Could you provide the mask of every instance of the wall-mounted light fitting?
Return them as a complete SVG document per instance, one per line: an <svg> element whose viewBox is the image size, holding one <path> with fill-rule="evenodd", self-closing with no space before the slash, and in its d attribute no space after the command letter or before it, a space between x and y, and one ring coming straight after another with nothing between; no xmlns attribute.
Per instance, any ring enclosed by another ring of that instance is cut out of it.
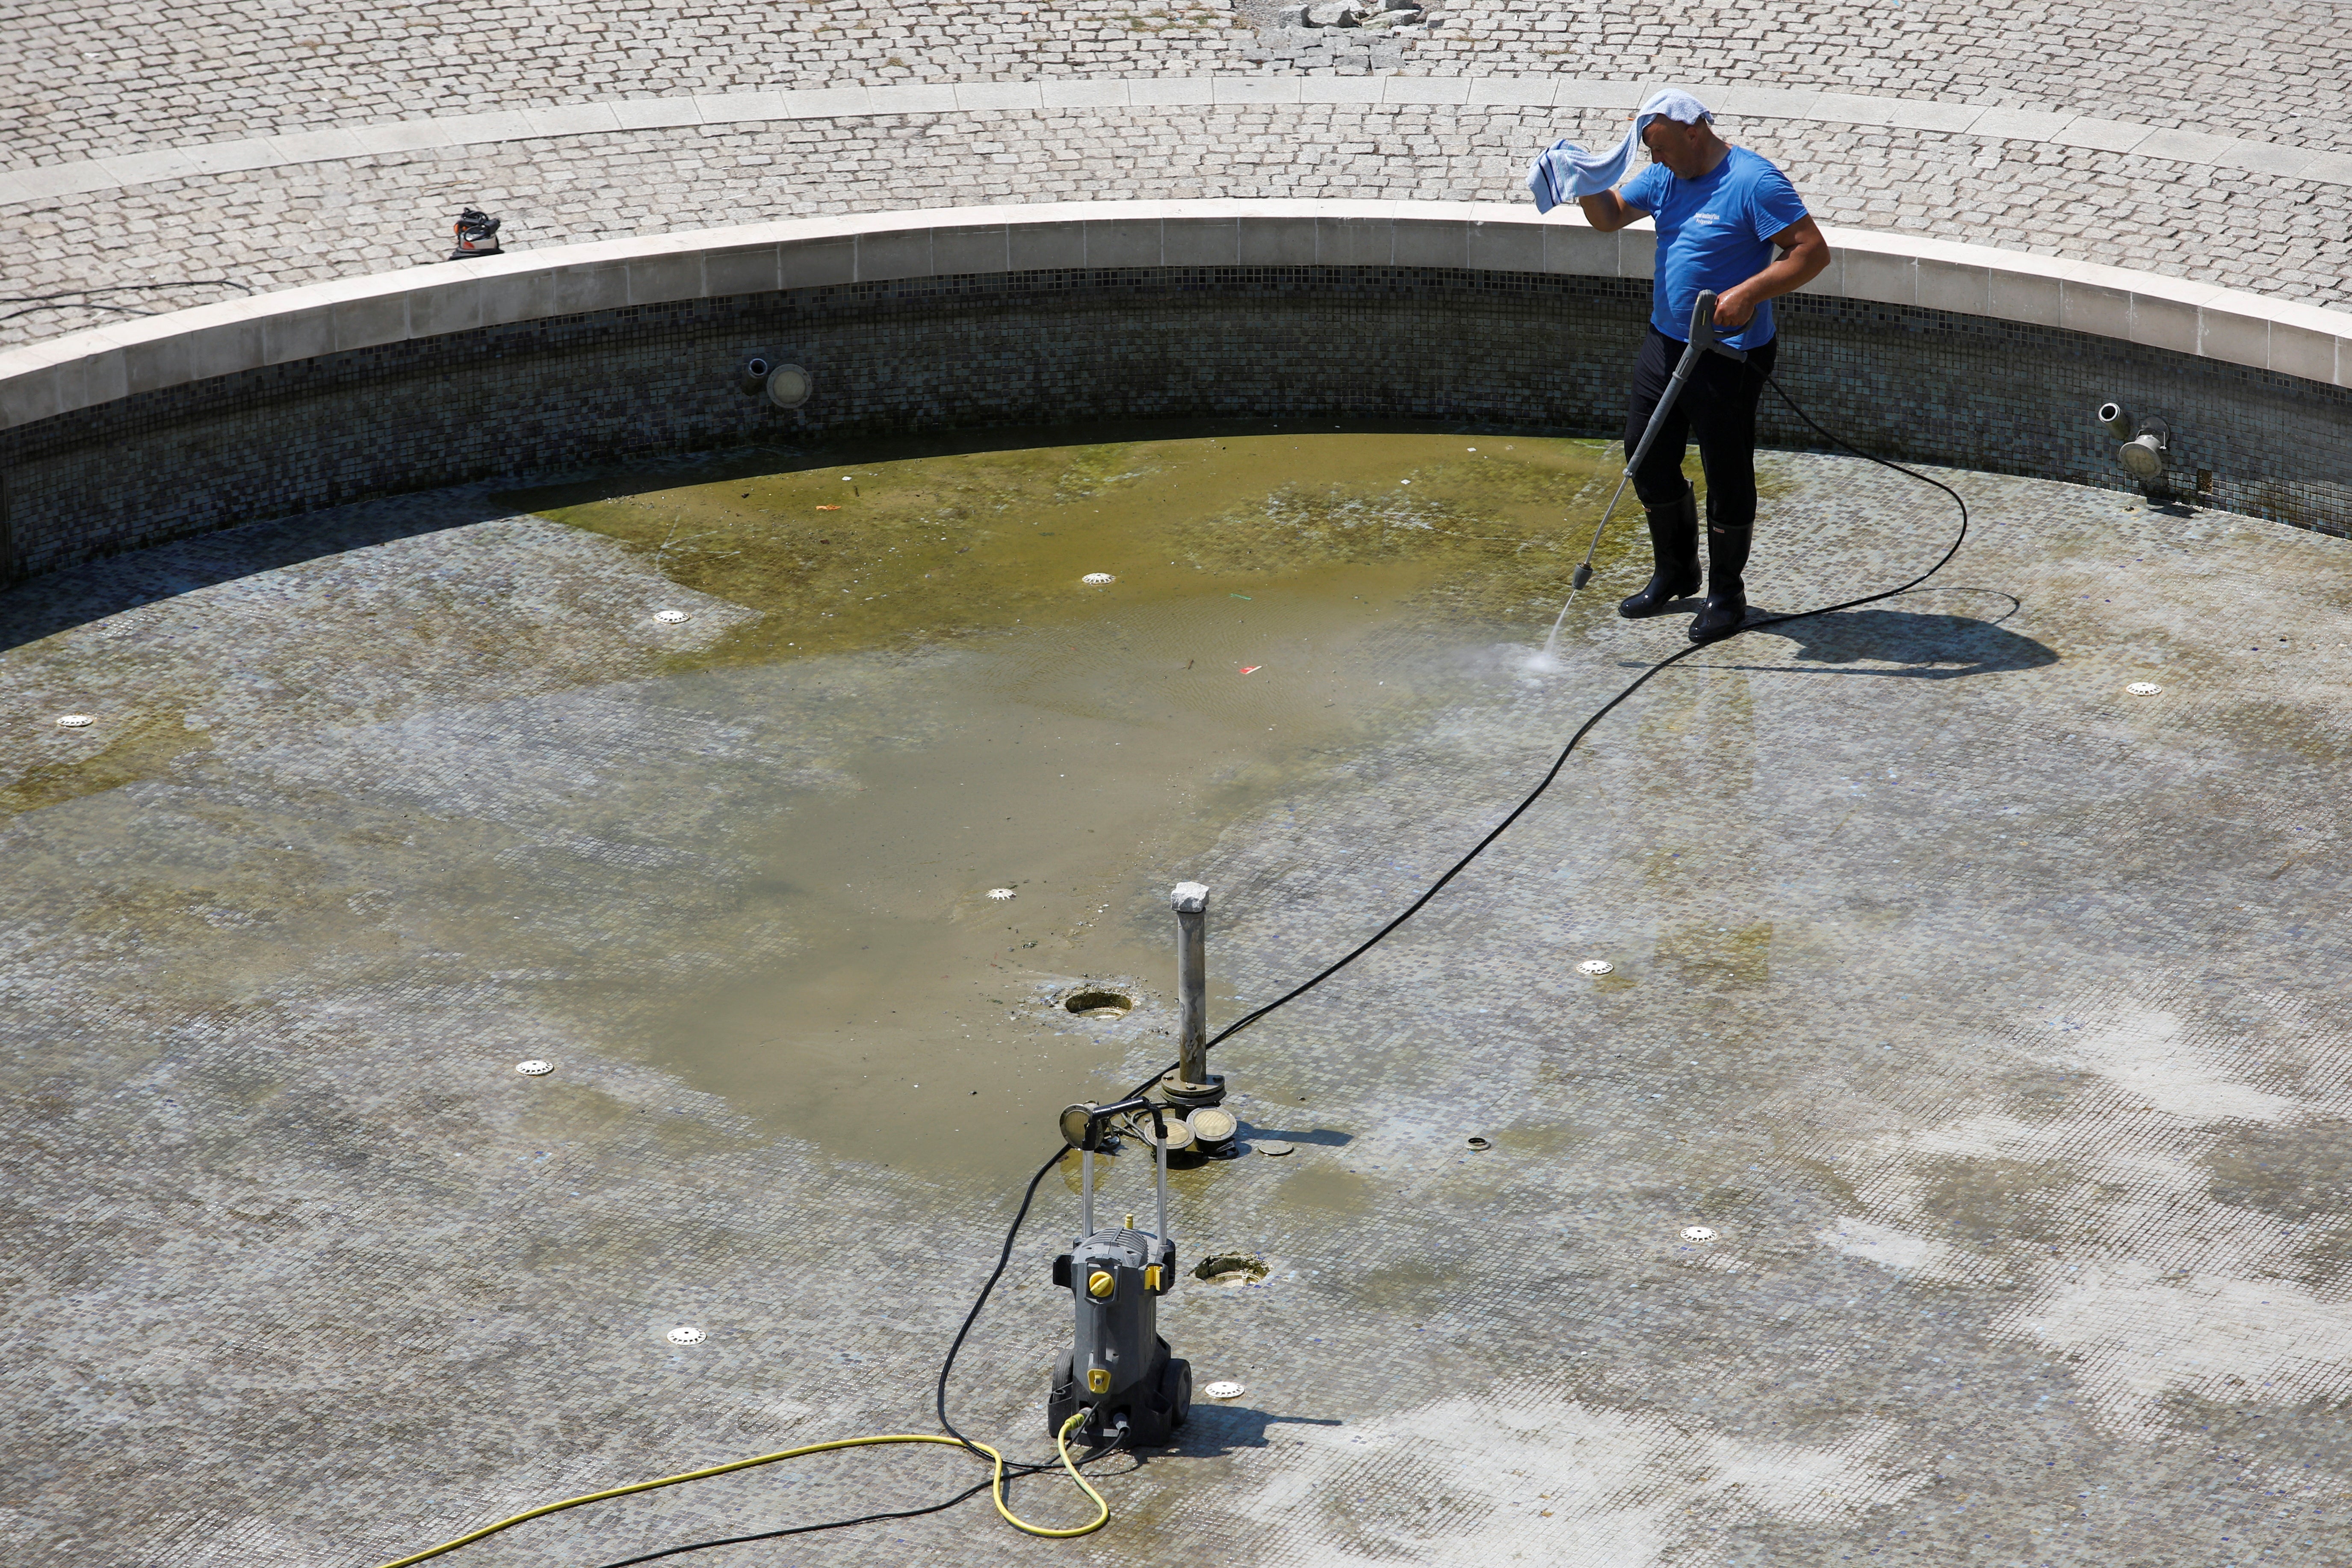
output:
<svg viewBox="0 0 2352 1568"><path fill-rule="evenodd" d="M767 375L765 384L768 397L777 407L796 408L807 402L813 389L813 382L809 372L800 365L787 363L775 366Z"/></svg>
<svg viewBox="0 0 2352 1568"><path fill-rule="evenodd" d="M2134 437L2120 447L2118 456L2125 468L2143 483L2162 480L2165 476L2168 433L2158 421L2147 421Z"/></svg>
<svg viewBox="0 0 2352 1568"><path fill-rule="evenodd" d="M2170 428L2165 420L2151 416L2135 417L2117 402L2102 403L2095 416L2100 425L2121 442L2117 454L2118 461L2138 484L2150 503L2165 502L2173 499L2167 479Z"/></svg>

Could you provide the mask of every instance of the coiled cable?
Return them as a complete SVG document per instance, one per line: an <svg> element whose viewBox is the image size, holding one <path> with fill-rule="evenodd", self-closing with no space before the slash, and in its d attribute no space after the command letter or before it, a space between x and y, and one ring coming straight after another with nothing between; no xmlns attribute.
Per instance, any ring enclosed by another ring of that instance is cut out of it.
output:
<svg viewBox="0 0 2352 1568"><path fill-rule="evenodd" d="M383 1568L410 1568L533 1520L587 1505L816 1454L866 1447L912 1444L960 1447L987 1457L995 1466L992 1479L940 1505L901 1512L875 1514L836 1523L798 1527L722 1542L705 1542L626 1560L635 1564L707 1547L844 1527L853 1524L937 1512L992 1487L998 1512L1013 1527L1034 1536L1056 1539L1080 1537L1099 1529L1109 1519L1109 1504L1077 1468L1067 1447L1068 1433L1087 1414L1079 1410L1064 1422L1055 1437L1059 1457L1072 1479L1097 1505L1096 1517L1080 1526L1063 1528L1038 1526L1013 1514L1004 1497L1007 1463L999 1450L963 1438L925 1434L887 1434L835 1439L593 1492L530 1509L445 1542L384 1564Z"/></svg>

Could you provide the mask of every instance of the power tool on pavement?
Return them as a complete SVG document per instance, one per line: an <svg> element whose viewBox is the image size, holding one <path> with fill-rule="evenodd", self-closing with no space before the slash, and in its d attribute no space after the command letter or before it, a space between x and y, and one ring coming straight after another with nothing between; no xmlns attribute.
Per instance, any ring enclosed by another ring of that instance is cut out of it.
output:
<svg viewBox="0 0 2352 1568"><path fill-rule="evenodd" d="M1108 1106L1072 1105L1060 1115L1063 1137L1081 1155L1080 1233L1070 1249L1054 1259L1053 1282L1071 1290L1075 1317L1074 1342L1056 1364L1048 1399L1047 1429L1057 1436L1074 1414L1087 1413L1070 1437L1085 1447L1156 1447L1168 1444L1190 1415L1192 1390L1190 1363L1175 1357L1157 1329L1157 1301L1175 1281L1176 1251L1168 1219L1169 1129L1160 1105L1141 1096ZM1097 1227L1095 1222L1095 1160L1120 1118L1149 1114L1156 1159L1157 1191L1154 1229L1141 1233L1129 1214L1124 1226Z"/></svg>

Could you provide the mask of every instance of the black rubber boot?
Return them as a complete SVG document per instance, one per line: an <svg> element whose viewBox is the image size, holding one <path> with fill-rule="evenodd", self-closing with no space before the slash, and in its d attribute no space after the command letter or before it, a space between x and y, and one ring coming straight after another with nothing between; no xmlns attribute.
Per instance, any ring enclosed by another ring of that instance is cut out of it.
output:
<svg viewBox="0 0 2352 1568"><path fill-rule="evenodd" d="M1728 529L1711 524L1708 531L1708 595L1688 630L1689 640L1701 644L1717 640L1738 630L1745 622L1748 607L1744 594L1743 574L1752 545L1752 528Z"/></svg>
<svg viewBox="0 0 2352 1568"><path fill-rule="evenodd" d="M1643 618L1669 613L1671 603L1696 593L1702 583L1698 559L1697 520L1695 494L1687 485L1680 499L1665 507L1647 509L1647 519L1654 548L1654 572L1645 587L1620 603L1618 614L1626 618Z"/></svg>

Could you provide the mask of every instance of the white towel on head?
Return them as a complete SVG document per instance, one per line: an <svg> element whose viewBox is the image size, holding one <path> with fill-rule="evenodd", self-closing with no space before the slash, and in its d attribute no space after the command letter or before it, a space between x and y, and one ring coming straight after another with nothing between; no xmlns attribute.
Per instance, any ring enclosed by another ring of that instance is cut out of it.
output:
<svg viewBox="0 0 2352 1568"><path fill-rule="evenodd" d="M1712 111L1687 91L1664 88L1646 98L1637 111L1633 127L1614 149L1596 154L1563 138L1538 155L1525 181L1540 212L1547 213L1560 201L1591 195L1613 188L1625 174L1648 122L1662 116L1685 124L1712 120Z"/></svg>

